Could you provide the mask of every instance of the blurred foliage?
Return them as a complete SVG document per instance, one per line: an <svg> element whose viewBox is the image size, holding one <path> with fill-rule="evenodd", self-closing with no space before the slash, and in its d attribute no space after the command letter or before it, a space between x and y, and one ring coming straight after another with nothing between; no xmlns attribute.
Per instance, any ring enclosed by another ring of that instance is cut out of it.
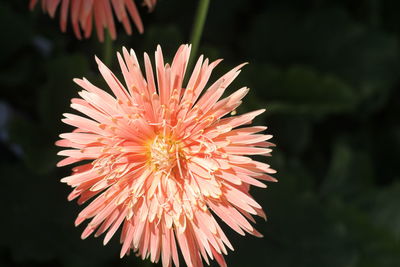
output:
<svg viewBox="0 0 400 267"><path fill-rule="evenodd" d="M238 112L267 107L267 112L255 122L268 125L277 147L269 161L278 171L279 183L273 184L266 190L254 189L253 193L269 215L269 221L258 220L257 228L264 234L265 238L242 237L225 228L236 250L227 256L228 266L272 266L276 267L303 266L387 267L400 266L400 176L396 169L400 147L400 76L399 71L400 1L359 0L269 1L216 0L212 2L200 50L213 60L221 57L226 58L212 78L243 62L250 61L230 90L249 85L252 90ZM84 76L100 86L104 85L97 73L93 55L103 58L103 48L95 36L85 41L76 41L69 27L67 34L60 33L58 22L41 13L39 8L29 13L27 1L0 1L0 30L2 34L0 61L0 175L2 182L0 189L3 233L0 239L0 266L154 266L131 255L120 260L118 237L104 248L100 239L79 240L82 227L74 228L73 223L80 207L66 201L69 188L57 180L69 173L68 168L56 168L57 156L54 144L59 134L69 129L59 121L63 112L68 112L70 99L77 96L78 87L72 83L72 78ZM160 0L153 14L141 9L146 29L143 35L126 36L121 28L113 47L119 50L123 46L135 49L139 55L146 51L152 56L157 44L162 45L165 56L170 59L180 43L188 42L196 1Z"/></svg>

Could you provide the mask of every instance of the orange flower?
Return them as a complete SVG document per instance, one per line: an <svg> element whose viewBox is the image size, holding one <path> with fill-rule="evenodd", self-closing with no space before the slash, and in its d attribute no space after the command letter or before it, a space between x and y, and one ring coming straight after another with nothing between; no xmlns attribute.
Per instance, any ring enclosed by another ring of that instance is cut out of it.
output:
<svg viewBox="0 0 400 267"><path fill-rule="evenodd" d="M99 40L104 41L104 30L106 27L109 31L112 39L115 39L117 35L114 22L113 11L116 15L118 21L122 23L126 31L129 35L132 34L131 23L129 17L130 16L140 33L143 33L143 25L134 0L41 0L41 3L43 11L48 13L53 18L59 5L61 4L60 11L60 20L61 30L65 33L67 26L67 20L69 10L70 12L70 17L74 32L78 39L82 39L81 29L83 30L85 38L89 38L91 34L93 26L93 18ZM143 4L147 6L150 11L153 10L157 0L144 0ZM37 3L38 0L30 0L30 8L33 9Z"/></svg>
<svg viewBox="0 0 400 267"><path fill-rule="evenodd" d="M253 235L261 236L247 220L253 221L252 215L265 216L260 205L249 194L250 185L265 187L259 180L277 181L269 175L276 172L267 164L251 159L251 155L270 155L272 143L267 142L271 135L259 134L267 127L257 126L239 127L248 124L265 110L259 110L236 116L229 116L241 103L242 98L248 93L249 88L243 88L220 100L225 90L240 73L241 65L228 72L205 90L212 72L221 60L209 63L208 59L199 58L185 87L183 83L191 47L183 44L177 52L171 65L165 64L160 46L156 51L154 72L148 55L144 54L144 75L141 71L135 52L123 49L123 55L117 53L125 84L121 83L117 78L101 61L97 59L99 70L115 97L98 88L85 79L75 79L76 83L84 89L78 93L82 98L72 99L71 107L85 115L85 117L65 113L62 121L77 128L73 132L62 134L56 145L71 148L60 151L58 155L67 156L57 166L62 166L82 161L90 161L74 168L71 176L66 177L61 180L74 188L68 200L78 198L79 205L95 197L77 217L76 225L91 219L82 235L84 239L94 232L96 237L106 232L104 244L122 227L121 240L122 246L121 257L133 250L144 258L150 257L151 262L157 262L162 259L163 266L178 265L178 245L188 266L203 266L202 258L207 262L214 257L221 266L227 266L222 254L227 254L227 248L234 249L215 219L215 215L242 236L247 232Z"/></svg>

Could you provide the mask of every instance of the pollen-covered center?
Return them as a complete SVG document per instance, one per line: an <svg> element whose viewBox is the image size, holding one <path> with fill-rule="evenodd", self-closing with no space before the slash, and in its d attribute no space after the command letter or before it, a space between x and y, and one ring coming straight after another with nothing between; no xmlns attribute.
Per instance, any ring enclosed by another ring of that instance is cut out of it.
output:
<svg viewBox="0 0 400 267"><path fill-rule="evenodd" d="M175 140L171 137L161 135L157 135L151 143L150 143L148 156L150 165L156 170L164 171L168 172L174 168L179 162L183 157L181 149L181 145Z"/></svg>

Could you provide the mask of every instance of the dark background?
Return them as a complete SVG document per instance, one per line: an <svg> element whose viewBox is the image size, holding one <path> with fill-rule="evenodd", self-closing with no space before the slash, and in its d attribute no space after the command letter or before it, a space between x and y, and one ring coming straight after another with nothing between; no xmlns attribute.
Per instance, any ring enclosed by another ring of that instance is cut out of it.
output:
<svg viewBox="0 0 400 267"><path fill-rule="evenodd" d="M224 58L224 62L218 67L212 80L242 62L250 62L228 92L246 85L252 89L238 113L266 107L267 111L255 123L268 125L277 146L268 162L278 170L279 183L271 184L267 190L253 189L253 193L269 216L268 223L258 219L257 229L266 236L261 239L250 236L243 237L224 227L235 248L226 258L229 266L320 267L386 266L391 267L400 266L400 176L398 172L400 147L400 75L399 71L400 1L350 0L278 1L212 0L200 50L211 59ZM154 266L148 261L142 261L133 256L118 259L120 247L117 236L104 248L101 238L79 239L84 226L74 228L73 223L80 209L76 203L67 201L68 186L58 181L69 173L69 167L55 168L57 148L53 145L59 133L71 130L60 122L62 112L70 111L69 99L77 95L77 88L71 78L84 76L93 82L102 85L94 60L94 53L104 59L104 48L93 34L90 40L79 41L73 36L70 25L66 34L60 32L58 19L52 20L37 7L33 13L28 10L28 1L2 1L0 5L0 249L0 266ZM121 29L113 47L118 50L123 46L134 48L139 56L145 51L152 55L159 43L169 61L180 44L188 41L197 1L177 0L160 0L153 14L141 7L146 33L127 36ZM117 70L117 59L113 56L113 69Z"/></svg>

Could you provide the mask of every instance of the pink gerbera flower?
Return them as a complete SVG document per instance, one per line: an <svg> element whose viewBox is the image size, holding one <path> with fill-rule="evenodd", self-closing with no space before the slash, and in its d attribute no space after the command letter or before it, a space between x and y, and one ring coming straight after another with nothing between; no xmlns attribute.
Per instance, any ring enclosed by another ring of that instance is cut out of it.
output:
<svg viewBox="0 0 400 267"><path fill-rule="evenodd" d="M134 0L41 0L42 7L43 11L48 13L53 18L58 7L61 3L60 19L61 30L65 33L67 26L68 13L70 9L70 17L74 32L78 39L82 39L81 29L83 30L85 38L89 38L91 34L93 26L93 17L99 41L104 41L104 29L107 28L113 40L117 37L113 15L113 11L116 14L118 21L122 23L126 31L129 35L132 33L131 24L129 17L130 16L140 33L143 33L143 25ZM150 11L153 10L157 0L143 0L143 4L147 6ZM30 0L30 8L33 9L39 0Z"/></svg>
<svg viewBox="0 0 400 267"><path fill-rule="evenodd" d="M208 59L199 58L186 85L183 84L191 46L181 45L171 64L165 64L160 46L155 53L155 75L148 55L144 54L144 74L142 73L134 51L128 52L124 47L122 55L118 53L118 58L124 79L124 84L96 57L99 70L115 96L110 95L84 78L73 80L84 89L79 92L80 98L72 99L71 107L86 116L64 114L63 122L77 128L73 132L61 134L57 145L72 148L63 150L58 154L66 157L57 166L62 166L82 161L87 161L73 168L73 174L61 180L74 188L68 200L79 198L78 203L82 204L94 198L77 217L76 226L91 218L82 235L84 239L94 232L96 237L106 232L104 244L108 243L118 229L122 228L120 240L122 244L121 257L133 250L143 258L149 257L153 263L162 259L163 266L179 265L178 256L178 245L188 266L203 266L202 258L207 262L214 257L221 266L227 266L222 255L227 253L226 247L234 249L214 217L217 216L235 231L242 235L246 232L256 236L261 236L248 221L254 222L252 215L265 216L260 205L249 194L250 185L265 187L259 180L277 181L269 175L276 172L267 164L251 159L249 155L270 155L272 143L267 142L271 135L259 134L267 127L257 126L245 126L265 110L259 110L236 116L228 115L238 107L249 89L243 88L220 100L225 90L240 73L241 65L233 69L207 87L210 76L220 60L209 63Z"/></svg>

